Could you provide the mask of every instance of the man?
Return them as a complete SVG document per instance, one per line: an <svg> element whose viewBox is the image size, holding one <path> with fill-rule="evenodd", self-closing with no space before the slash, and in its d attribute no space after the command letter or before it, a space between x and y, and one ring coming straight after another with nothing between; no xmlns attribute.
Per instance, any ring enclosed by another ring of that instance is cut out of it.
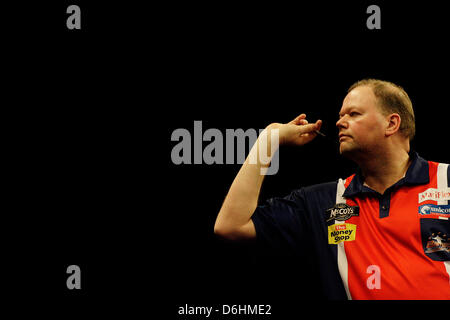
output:
<svg viewBox="0 0 450 320"><path fill-rule="evenodd" d="M331 299L450 299L450 211L448 203L450 196L448 165L424 160L410 149L410 141L415 135L415 125L412 104L406 92L400 87L390 82L372 79L365 79L351 86L343 102L336 125L339 130L340 153L358 164L359 170L347 179L307 187L293 191L288 197L271 199L265 204L258 207L258 198L264 175L260 174L261 164L246 160L232 184L215 223L215 234L233 240L255 239L274 248L287 248L293 252L301 250L305 241L314 247L317 257L323 292ZM300 146L313 140L322 126L321 119L309 125L305 114L302 114L287 124L273 123L266 128L267 132L278 128L279 145L293 144ZM256 152L261 142L259 137L250 153ZM276 150L268 150L272 156Z"/></svg>

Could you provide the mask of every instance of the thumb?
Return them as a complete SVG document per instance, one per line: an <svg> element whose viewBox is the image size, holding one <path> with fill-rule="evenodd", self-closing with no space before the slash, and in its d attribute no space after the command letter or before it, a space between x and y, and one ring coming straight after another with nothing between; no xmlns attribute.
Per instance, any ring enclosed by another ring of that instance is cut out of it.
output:
<svg viewBox="0 0 450 320"><path fill-rule="evenodd" d="M306 124L298 127L300 128L298 129L300 134L309 133L314 133L314 131L319 130L321 126L322 121L321 120L317 120L316 123Z"/></svg>

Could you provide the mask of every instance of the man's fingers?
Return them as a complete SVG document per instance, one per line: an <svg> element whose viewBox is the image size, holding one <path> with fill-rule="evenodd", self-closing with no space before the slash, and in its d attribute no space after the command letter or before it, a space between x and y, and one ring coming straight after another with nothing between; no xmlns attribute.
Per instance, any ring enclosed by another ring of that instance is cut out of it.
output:
<svg viewBox="0 0 450 320"><path fill-rule="evenodd" d="M300 124L301 120L305 119L306 118L306 114L300 114L300 115L295 118L295 119L288 123L292 124L296 124L296 125Z"/></svg>
<svg viewBox="0 0 450 320"><path fill-rule="evenodd" d="M318 120L316 123L308 124L303 125L299 127L299 133L301 134L310 133L314 133L314 131L319 130L321 126L321 120Z"/></svg>
<svg viewBox="0 0 450 320"><path fill-rule="evenodd" d="M317 129L315 129L319 131L321 128L322 124L322 120L318 120L316 121Z"/></svg>

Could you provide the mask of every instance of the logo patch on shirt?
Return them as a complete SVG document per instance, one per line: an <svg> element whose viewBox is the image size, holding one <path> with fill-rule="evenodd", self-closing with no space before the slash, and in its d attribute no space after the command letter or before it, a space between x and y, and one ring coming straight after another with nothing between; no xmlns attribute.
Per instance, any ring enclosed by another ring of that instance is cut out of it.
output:
<svg viewBox="0 0 450 320"><path fill-rule="evenodd" d="M450 188L442 189L441 189L430 188L425 191L421 193L419 193L418 198L418 203L420 203L427 200L439 201L443 201L450 200Z"/></svg>
<svg viewBox="0 0 450 320"><path fill-rule="evenodd" d="M430 204L427 204L419 206L419 214L424 215L437 215L450 216L450 205L438 205Z"/></svg>
<svg viewBox="0 0 450 320"><path fill-rule="evenodd" d="M442 232L436 232L438 233L433 233L428 239L425 250L425 253L432 253L440 251L450 253L450 238L445 234L440 233Z"/></svg>
<svg viewBox="0 0 450 320"><path fill-rule="evenodd" d="M359 216L359 207L357 206L350 206L344 203L338 203L333 207L325 211L330 214L326 221L328 222L332 220L345 221L352 217L353 216Z"/></svg>
<svg viewBox="0 0 450 320"><path fill-rule="evenodd" d="M356 225L347 223L344 223L340 224L335 224L328 226L328 243L331 244L337 244L341 242L348 241L354 241L356 238Z"/></svg>

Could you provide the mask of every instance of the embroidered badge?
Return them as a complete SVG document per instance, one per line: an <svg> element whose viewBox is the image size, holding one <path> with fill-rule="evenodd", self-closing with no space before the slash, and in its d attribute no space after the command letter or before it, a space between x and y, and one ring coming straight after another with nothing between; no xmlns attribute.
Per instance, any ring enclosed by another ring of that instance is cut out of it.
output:
<svg viewBox="0 0 450 320"><path fill-rule="evenodd" d="M445 252L450 253L450 237L447 237L447 235L440 232L436 232L438 233L434 233L426 240L428 240L425 248L425 253L432 253L440 251L444 251Z"/></svg>
<svg viewBox="0 0 450 320"><path fill-rule="evenodd" d="M332 220L345 221L349 219L353 216L359 216L359 207L357 206L350 206L344 203L338 203L333 207L329 209L326 210L327 214L329 214L329 216L327 220L326 221L328 222Z"/></svg>
<svg viewBox="0 0 450 320"><path fill-rule="evenodd" d="M419 193L418 198L418 203L420 203L427 200L440 201L445 201L450 200L450 188L437 189L433 188L430 188L425 191L421 193Z"/></svg>

